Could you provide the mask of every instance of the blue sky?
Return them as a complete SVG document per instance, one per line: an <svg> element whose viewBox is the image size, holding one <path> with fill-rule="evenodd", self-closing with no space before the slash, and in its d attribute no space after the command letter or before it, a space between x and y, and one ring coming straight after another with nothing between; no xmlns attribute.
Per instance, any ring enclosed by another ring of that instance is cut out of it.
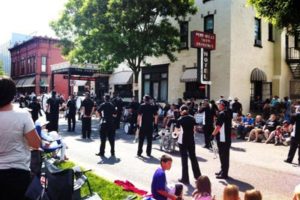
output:
<svg viewBox="0 0 300 200"><path fill-rule="evenodd" d="M0 6L0 44L5 42L9 40L12 33L30 34L42 36L48 35L46 36L54 37L55 35L49 26L49 22L54 19L57 19L62 11L67 0L7 0L5 1L1 1Z"/></svg>

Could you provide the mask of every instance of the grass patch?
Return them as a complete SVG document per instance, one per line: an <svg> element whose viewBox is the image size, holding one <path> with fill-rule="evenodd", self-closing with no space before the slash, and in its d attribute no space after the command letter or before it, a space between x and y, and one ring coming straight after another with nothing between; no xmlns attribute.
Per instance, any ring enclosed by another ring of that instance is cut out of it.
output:
<svg viewBox="0 0 300 200"><path fill-rule="evenodd" d="M91 186L93 192L95 192L104 200L122 200L126 199L129 195L133 195L134 193L129 192L125 191L120 187L109 181L105 179L100 177L92 172L88 172L84 174L87 176ZM63 169L71 168L75 166L75 164L69 161L67 162L59 163L57 166ZM81 196L85 196L90 194L88 188L87 184L83 184L85 185L81 188ZM137 195L138 197L135 199L140 200L142 199L141 197ZM83 167L82 170L84 170Z"/></svg>

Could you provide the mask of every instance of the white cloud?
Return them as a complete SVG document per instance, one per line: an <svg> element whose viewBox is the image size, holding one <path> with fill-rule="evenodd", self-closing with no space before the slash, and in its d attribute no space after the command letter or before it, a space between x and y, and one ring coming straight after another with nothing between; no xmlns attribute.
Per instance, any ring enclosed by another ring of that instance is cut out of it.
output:
<svg viewBox="0 0 300 200"><path fill-rule="evenodd" d="M64 5L68 0L7 0L5 1L1 1L0 12L0 25L1 29L0 34L0 44L10 39L12 33L14 32L24 34L32 34L44 36L45 35L54 37L54 33L49 26L50 21L58 18L60 12L64 9Z"/></svg>

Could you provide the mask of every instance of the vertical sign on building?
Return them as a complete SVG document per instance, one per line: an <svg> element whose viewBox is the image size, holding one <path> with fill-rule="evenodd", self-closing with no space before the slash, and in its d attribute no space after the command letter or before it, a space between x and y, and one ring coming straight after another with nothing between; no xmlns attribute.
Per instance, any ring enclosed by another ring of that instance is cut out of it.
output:
<svg viewBox="0 0 300 200"><path fill-rule="evenodd" d="M203 53L203 65L201 73L203 74L203 81L210 81L210 51L208 50L204 50Z"/></svg>

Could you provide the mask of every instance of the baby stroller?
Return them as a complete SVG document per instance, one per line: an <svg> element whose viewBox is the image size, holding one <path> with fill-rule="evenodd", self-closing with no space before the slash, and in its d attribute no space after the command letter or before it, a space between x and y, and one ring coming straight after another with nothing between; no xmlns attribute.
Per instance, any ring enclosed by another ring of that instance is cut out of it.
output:
<svg viewBox="0 0 300 200"><path fill-rule="evenodd" d="M159 134L161 138L160 141L160 150L162 150L168 152L174 152L176 147L178 136L179 135L175 132L175 128L176 122L172 122L169 129L164 129L160 130L158 134Z"/></svg>
<svg viewBox="0 0 300 200"><path fill-rule="evenodd" d="M29 187L26 193L26 197L32 200L102 200L97 194L92 192L89 182L87 178L84 174L86 172L82 172L79 167L75 167L72 169L60 169L48 161L44 161L44 173L40 176L36 176ZM86 183L87 183L89 190L90 195L81 198L80 191L81 187Z"/></svg>

